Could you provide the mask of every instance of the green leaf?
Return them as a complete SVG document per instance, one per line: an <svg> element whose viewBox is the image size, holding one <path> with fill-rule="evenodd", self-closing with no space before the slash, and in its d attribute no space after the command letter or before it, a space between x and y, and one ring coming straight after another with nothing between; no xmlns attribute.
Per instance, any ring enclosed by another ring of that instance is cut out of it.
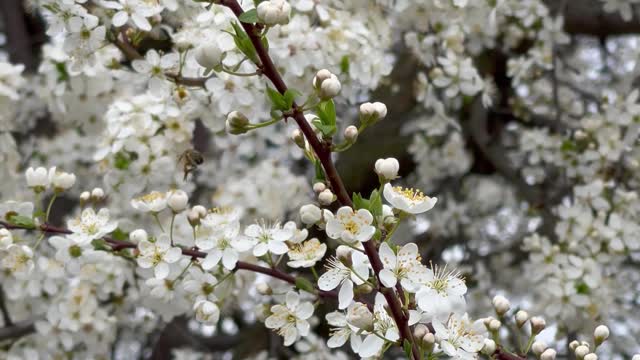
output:
<svg viewBox="0 0 640 360"><path fill-rule="evenodd" d="M342 57L340 64L340 68L342 73L344 74L348 74L350 69L350 60L348 56L349 55L346 55Z"/></svg>
<svg viewBox="0 0 640 360"><path fill-rule="evenodd" d="M246 23L250 23L252 24L258 22L258 19L256 7L241 14L238 18L241 22Z"/></svg>
<svg viewBox="0 0 640 360"><path fill-rule="evenodd" d="M409 340L405 339L403 343L403 348L406 355L408 359L412 359L413 358L412 353L412 348L411 344Z"/></svg>
<svg viewBox="0 0 640 360"><path fill-rule="evenodd" d="M321 120L316 118L312 122L315 127L322 132L323 135L328 137L329 136L333 135L336 131L336 127L335 126L323 124Z"/></svg>
<svg viewBox="0 0 640 360"><path fill-rule="evenodd" d="M561 146L561 151L566 152L570 152L578 150L576 145L573 141L569 140L564 140Z"/></svg>
<svg viewBox="0 0 640 360"><path fill-rule="evenodd" d="M15 226L17 226L26 229L35 229L35 225L32 219L32 218L21 215L15 214L8 217L8 222Z"/></svg>
<svg viewBox="0 0 640 360"><path fill-rule="evenodd" d="M316 160L315 165L315 182L325 182L326 180L324 170L320 161L318 160Z"/></svg>
<svg viewBox="0 0 640 360"><path fill-rule="evenodd" d="M267 96L268 96L271 101L273 110L274 109L284 111L288 110L287 103L284 96L279 92L267 86L266 91Z"/></svg>
<svg viewBox="0 0 640 360"><path fill-rule="evenodd" d="M117 169L122 170L126 170L129 168L131 161L130 157L129 157L125 152L121 151L115 154L114 162L114 165Z"/></svg>
<svg viewBox="0 0 640 360"><path fill-rule="evenodd" d="M375 189L371 194L369 201L369 210L375 218L377 218L382 215L382 199L377 189Z"/></svg>
<svg viewBox="0 0 640 360"><path fill-rule="evenodd" d="M370 203L369 205L369 200L362 197L360 193L354 193L352 196L352 201L356 210L361 209L369 209Z"/></svg>
<svg viewBox="0 0 640 360"><path fill-rule="evenodd" d="M95 250L110 251L111 249L110 245L109 247L105 240L101 239L94 239L91 243Z"/></svg>
<svg viewBox="0 0 640 360"><path fill-rule="evenodd" d="M126 241L128 238L128 233L124 232L122 229L118 228L116 228L111 235L112 238L119 241Z"/></svg>
<svg viewBox="0 0 640 360"><path fill-rule="evenodd" d="M234 22L232 24L235 34L233 35L234 41L238 49L248 58L253 62L257 64L260 63L254 47L250 39L246 33L238 23Z"/></svg>
<svg viewBox="0 0 640 360"><path fill-rule="evenodd" d="M315 292L315 289L312 283L307 279L303 277L299 277L295 279L295 284L298 289L306 291L311 293Z"/></svg>
<svg viewBox="0 0 640 360"><path fill-rule="evenodd" d="M337 130L336 123L336 115L335 106L332 100L328 100L320 103L317 107L317 113L319 118L319 122L323 125L321 126L316 126L325 136L330 136L334 135ZM314 121L314 126L316 122Z"/></svg>
<svg viewBox="0 0 640 360"><path fill-rule="evenodd" d="M287 107L287 110L292 108L293 104L293 103L297 97L302 96L301 92L295 89L289 89L285 92L284 97L284 99L286 103Z"/></svg>

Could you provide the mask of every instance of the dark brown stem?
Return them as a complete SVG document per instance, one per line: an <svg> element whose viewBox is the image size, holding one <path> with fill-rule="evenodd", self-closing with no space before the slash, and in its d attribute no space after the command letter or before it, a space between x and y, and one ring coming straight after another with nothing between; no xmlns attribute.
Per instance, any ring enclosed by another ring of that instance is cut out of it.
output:
<svg viewBox="0 0 640 360"><path fill-rule="evenodd" d="M341 205L353 207L351 199L331 159L331 150L327 143L320 141L305 118L303 112L298 105L293 103L293 118L301 130L323 167L328 180ZM283 94L287 91L287 87L279 72L273 62L259 35L259 29L252 24L241 22L242 26L249 37L261 62L260 66L264 75L270 80L278 91ZM389 306L391 313L399 330L401 338L410 341L412 345L412 354L415 359L420 359L420 354L413 340L411 329L408 324L408 317L402 309L402 305L393 289L380 288ZM384 268L373 240L363 243L365 252L369 259L380 285L379 273ZM245 12L236 0L222 0L222 5L226 6L231 9L238 18Z"/></svg>
<svg viewBox="0 0 640 360"><path fill-rule="evenodd" d="M517 355L507 352L501 348L498 348L493 354L493 358L497 360L526 360L526 357L521 357Z"/></svg>

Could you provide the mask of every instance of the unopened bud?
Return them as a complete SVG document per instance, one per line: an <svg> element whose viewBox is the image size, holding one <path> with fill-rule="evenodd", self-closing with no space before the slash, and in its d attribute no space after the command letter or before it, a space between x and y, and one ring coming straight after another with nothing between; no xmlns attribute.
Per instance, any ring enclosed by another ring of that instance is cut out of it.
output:
<svg viewBox="0 0 640 360"><path fill-rule="evenodd" d="M579 345L580 347L580 343L576 340L574 340L570 342L569 347L572 351L576 351L575 350Z"/></svg>
<svg viewBox="0 0 640 360"><path fill-rule="evenodd" d="M300 216L301 220L304 224L311 225L315 224L322 219L322 210L315 205L311 204L306 204L308 205L303 205L300 209Z"/></svg>
<svg viewBox="0 0 640 360"><path fill-rule="evenodd" d="M136 229L129 234L129 237L131 241L137 244L143 241L147 241L148 240L148 236L147 232L143 229Z"/></svg>
<svg viewBox="0 0 640 360"><path fill-rule="evenodd" d="M314 184L313 187L314 192L319 193L325 190L326 189L326 185L325 184L321 182L318 182Z"/></svg>
<svg viewBox="0 0 640 360"><path fill-rule="evenodd" d="M510 304L509 300L504 297L505 296L498 295L493 298L493 299L492 303L496 312L499 316L503 316L510 308Z"/></svg>
<svg viewBox="0 0 640 360"><path fill-rule="evenodd" d="M293 130L290 137L295 144L301 149L305 149L306 145L304 136L302 132L298 129L294 129L296 130Z"/></svg>
<svg viewBox="0 0 640 360"><path fill-rule="evenodd" d="M208 42L200 46L194 52L196 61L198 64L206 69L212 69L221 64L224 56L224 53L220 47L214 42Z"/></svg>
<svg viewBox="0 0 640 360"><path fill-rule="evenodd" d="M577 359L580 360L584 359L585 355L586 355L589 353L589 349L588 347L583 345L576 346L575 351L574 350Z"/></svg>
<svg viewBox="0 0 640 360"><path fill-rule="evenodd" d="M489 323L488 329L493 332L497 331L499 330L501 326L501 322L499 320L493 319L495 320L491 320Z"/></svg>
<svg viewBox="0 0 640 360"><path fill-rule="evenodd" d="M200 205L196 205L191 209L198 213L201 218L204 218L207 214L207 210L204 206Z"/></svg>
<svg viewBox="0 0 640 360"><path fill-rule="evenodd" d="M192 227L198 226L200 223L201 217L199 213L193 208L189 210L189 212L187 214L187 218L189 222Z"/></svg>
<svg viewBox="0 0 640 360"><path fill-rule="evenodd" d="M347 313L347 322L352 325L359 329L367 331L371 331L373 329L374 319L373 315L366 305L361 303L355 302L348 306Z"/></svg>
<svg viewBox="0 0 640 360"><path fill-rule="evenodd" d="M432 333L426 333L422 338L423 343L425 346L426 350L430 352L432 350L436 340L435 335Z"/></svg>
<svg viewBox="0 0 640 360"><path fill-rule="evenodd" d="M555 360L556 356L556 351L552 349L546 349L540 356L540 360Z"/></svg>
<svg viewBox="0 0 640 360"><path fill-rule="evenodd" d="M485 338L483 347L481 351L484 355L490 356L495 352L497 347L495 341L491 339L486 339Z"/></svg>
<svg viewBox="0 0 640 360"><path fill-rule="evenodd" d="M330 189L325 189L325 190L321 192L318 196L318 201L323 205L329 205L335 200L335 196L334 195Z"/></svg>
<svg viewBox="0 0 640 360"><path fill-rule="evenodd" d="M598 360L598 356L594 353L590 353L584 356L584 360Z"/></svg>
<svg viewBox="0 0 640 360"><path fill-rule="evenodd" d="M413 334L414 338L417 339L422 339L426 334L430 332L426 325L422 324L418 324L415 328Z"/></svg>
<svg viewBox="0 0 640 360"><path fill-rule="evenodd" d="M97 202L102 200L103 199L105 195L103 189L98 187L96 188L94 188L91 192L91 198L92 200Z"/></svg>
<svg viewBox="0 0 640 360"><path fill-rule="evenodd" d="M319 90L321 86L322 82L328 79L333 75L329 70L325 69L320 69L316 74L313 80L313 85L315 89Z"/></svg>
<svg viewBox="0 0 640 360"><path fill-rule="evenodd" d="M387 113L387 109L386 104L379 102L372 103L368 102L360 105L359 111L360 119L361 123L368 125L373 124L385 118Z"/></svg>
<svg viewBox="0 0 640 360"><path fill-rule="evenodd" d="M80 194L80 201L81 203L85 203L89 201L91 196L91 193L87 191L85 191Z"/></svg>
<svg viewBox="0 0 640 360"><path fill-rule="evenodd" d="M522 310L519 310L515 316L516 324L520 329L525 324L529 317L529 315L526 311Z"/></svg>
<svg viewBox="0 0 640 360"><path fill-rule="evenodd" d="M608 327L604 325L601 325L595 328L594 335L595 345L598 346L608 339L610 332Z"/></svg>
<svg viewBox="0 0 640 360"><path fill-rule="evenodd" d="M353 143L357 140L358 134L358 129L354 126L352 125L347 127L344 131L344 137L347 143Z"/></svg>
<svg viewBox="0 0 640 360"><path fill-rule="evenodd" d="M226 121L226 127L228 132L235 135L246 133L250 129L248 128L249 122L248 118L245 115L237 111L233 111L228 114Z"/></svg>
<svg viewBox="0 0 640 360"><path fill-rule="evenodd" d="M339 94L341 90L341 84L339 80L336 76L332 74L330 78L326 79L322 82L318 91L319 97L323 100L328 100L333 98Z"/></svg>
<svg viewBox="0 0 640 360"><path fill-rule="evenodd" d="M269 286L269 285L263 282L261 282L256 284L256 290L262 295L270 295L272 294L272 290Z"/></svg>
<svg viewBox="0 0 640 360"><path fill-rule="evenodd" d="M167 197L167 204L170 209L175 213L179 213L186 209L189 199L187 193L184 191L179 189L177 190L172 190L168 192Z"/></svg>
<svg viewBox="0 0 640 360"><path fill-rule="evenodd" d="M533 353L538 356L542 354L547 348L547 346L545 342L541 341L535 341L532 345L531 350L532 348Z"/></svg>
<svg viewBox="0 0 640 360"><path fill-rule="evenodd" d="M544 330L546 326L546 322L543 318L539 317L532 317L530 320L532 333L535 335L539 334L542 330Z"/></svg>
<svg viewBox="0 0 640 360"><path fill-rule="evenodd" d="M380 177L385 181L389 181L394 179L398 177L399 167L400 166L398 160L394 158L387 158L385 159L378 159L375 163L374 167L375 171L378 175Z"/></svg>

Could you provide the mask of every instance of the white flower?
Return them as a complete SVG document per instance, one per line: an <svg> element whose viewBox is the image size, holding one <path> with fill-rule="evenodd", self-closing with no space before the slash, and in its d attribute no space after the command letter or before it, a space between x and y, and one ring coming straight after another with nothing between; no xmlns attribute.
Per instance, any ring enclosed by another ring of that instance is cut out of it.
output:
<svg viewBox="0 0 640 360"><path fill-rule="evenodd" d="M343 346L349 338L351 338L352 347L360 342L360 339L356 331L353 331L352 326L348 323L346 314L335 310L334 312L328 313L325 317L330 328L330 336L326 343L329 348L337 348ZM359 304L365 307L366 311L369 311L365 304L353 303L354 306ZM371 316L371 326L373 323L373 315L369 312ZM356 320L354 321L358 322L360 321ZM357 352L357 349L353 350Z"/></svg>
<svg viewBox="0 0 640 360"><path fill-rule="evenodd" d="M82 211L81 215L68 221L67 224L68 228L73 232L72 236L78 244L84 244L103 237L112 232L117 228L119 222L113 221L109 221L110 215L108 209L104 208L99 210L97 214L95 212L92 208L87 208Z"/></svg>
<svg viewBox="0 0 640 360"><path fill-rule="evenodd" d="M33 259L33 251L27 245L21 245L13 244L8 246L2 262L2 267L7 270L13 275L20 279L27 278L35 266Z"/></svg>
<svg viewBox="0 0 640 360"><path fill-rule="evenodd" d="M56 250L55 259L61 262L72 273L78 273L82 264L82 258L83 254L87 249L77 244L72 237L52 236L48 241Z"/></svg>
<svg viewBox="0 0 640 360"><path fill-rule="evenodd" d="M368 331L372 331L375 319L373 314L365 304L357 302L353 302L348 306L346 317L346 321L351 325L360 330Z"/></svg>
<svg viewBox="0 0 640 360"><path fill-rule="evenodd" d="M132 199L131 202L132 207L139 211L146 212L157 213L163 210L167 207L167 202L166 193L162 193L157 191L152 191L152 192L143 196Z"/></svg>
<svg viewBox="0 0 640 360"><path fill-rule="evenodd" d="M149 89L152 94L156 96L162 96L168 89L168 84L165 77L165 73L178 65L179 57L177 53L170 53L160 57L156 50L149 50L145 55L144 60L140 59L134 60L131 65L139 73L149 76Z"/></svg>
<svg viewBox="0 0 640 360"><path fill-rule="evenodd" d="M374 318L375 318L373 331L366 336L361 345L358 354L362 357L371 357L377 355L382 349L386 341L379 336L394 342L400 338L398 330L394 319L389 316L385 307L387 303L382 294L378 293L376 296L374 308Z"/></svg>
<svg viewBox="0 0 640 360"><path fill-rule="evenodd" d="M195 58L198 64L208 70L216 67L221 64L225 54L218 44L212 41L209 41L204 44L200 45L195 51Z"/></svg>
<svg viewBox="0 0 640 360"><path fill-rule="evenodd" d="M183 211L187 206L189 198L186 192L178 189L179 190L172 190L167 193L167 204L175 214Z"/></svg>
<svg viewBox="0 0 640 360"><path fill-rule="evenodd" d="M13 244L13 237L10 231L4 228L0 228L0 250L7 250L8 247L12 244Z"/></svg>
<svg viewBox="0 0 640 360"><path fill-rule="evenodd" d="M379 274L380 280L385 287L395 287L398 280L404 288L409 289L413 288L413 284L409 277L410 272L417 273L421 271L423 266L420 262L420 256L418 248L415 243L410 243L403 246L398 252L397 256L386 242L382 242L379 251L384 267Z"/></svg>
<svg viewBox="0 0 640 360"><path fill-rule="evenodd" d="M420 272L411 272L408 277L413 283L422 285L416 294L416 301L420 309L437 318L445 318L452 312L465 307L464 293L468 290L464 282L455 271L447 271L446 266L440 270L437 266L433 269L423 267Z"/></svg>
<svg viewBox="0 0 640 360"><path fill-rule="evenodd" d="M120 0L117 2L103 2L105 7L118 10L113 16L112 23L115 27L119 27L125 25L131 17L132 22L141 30L146 31L150 31L152 27L147 18L159 14L162 10L162 6L152 6L151 3L140 0Z"/></svg>
<svg viewBox="0 0 640 360"><path fill-rule="evenodd" d="M288 254L290 261L286 264L293 268L299 268L301 267L306 268L314 266L316 262L322 259L326 251L326 244L321 243L317 238L313 238L301 244L293 245Z"/></svg>
<svg viewBox="0 0 640 360"><path fill-rule="evenodd" d="M378 159L375 163L375 172L381 177L386 180L392 180L397 178L399 169L399 163L397 159L393 158L389 158L385 159Z"/></svg>
<svg viewBox="0 0 640 360"><path fill-rule="evenodd" d="M248 250L256 243L243 236L239 236L240 225L237 220L211 228L211 220L207 220L211 214L209 214L202 222L203 225L199 229L195 243L199 248L208 253L202 262L203 269L207 270L211 269L215 266L222 260L223 266L229 270L234 270L239 257L239 253Z"/></svg>
<svg viewBox="0 0 640 360"><path fill-rule="evenodd" d="M59 192L67 190L75 184L76 178L75 174L58 171L54 166L49 172L49 179L54 188L54 190Z"/></svg>
<svg viewBox="0 0 640 360"><path fill-rule="evenodd" d="M341 285L338 296L339 304L339 309L346 309L352 301L354 296L353 289L354 283L358 285L363 284L365 280L369 277L369 271L368 258L362 253L358 251L354 251L351 255L351 268L347 267L343 262L335 258L328 259L326 267L329 270L318 278L318 286L321 290L326 291L332 290ZM345 248L343 246L338 248Z"/></svg>
<svg viewBox="0 0 640 360"><path fill-rule="evenodd" d="M271 307L272 314L265 320L265 326L270 329L277 329L279 335L284 336L284 345L288 346L292 344L302 336L308 336L310 325L307 320L313 315L314 309L312 302L301 302L299 294L293 291L289 291L286 295L285 305L278 304Z"/></svg>
<svg viewBox="0 0 640 360"><path fill-rule="evenodd" d="M334 218L331 214L326 225L326 232L329 237L333 239L341 239L347 243L362 242L369 241L376 231L375 227L371 225L373 217L369 211L365 209L360 209L355 213L351 207L345 206L338 209Z"/></svg>
<svg viewBox="0 0 640 360"><path fill-rule="evenodd" d="M189 278L183 282L184 290L195 297L196 300L202 300L217 301L217 297L213 293L218 282L215 276L208 272L204 272L196 267L191 267L189 270Z"/></svg>
<svg viewBox="0 0 640 360"><path fill-rule="evenodd" d="M44 191L48 187L50 183L50 179L49 174L47 169L43 167L39 167L35 169L33 167L29 167L26 171L26 182L29 187L34 189L34 191L39 192Z"/></svg>
<svg viewBox="0 0 640 360"><path fill-rule="evenodd" d="M268 0L260 3L257 8L257 15L259 20L266 25L274 25L278 24L285 25L289 22L289 18L291 10L289 3L284 0Z"/></svg>
<svg viewBox="0 0 640 360"><path fill-rule="evenodd" d="M278 223L271 227L263 223L262 225L254 224L247 227L244 232L245 235L257 243L253 249L253 255L257 257L263 256L269 252L275 255L281 255L285 253L289 250L286 241L290 239L293 235L290 229L282 229Z"/></svg>
<svg viewBox="0 0 640 360"><path fill-rule="evenodd" d="M461 359L474 359L478 357L475 354L481 351L484 345L484 333L487 331L481 321L471 322L466 313L461 317L453 313L446 322L434 321L432 324L435 330L435 333L440 340L440 345L444 352L449 356Z"/></svg>
<svg viewBox="0 0 640 360"><path fill-rule="evenodd" d="M300 209L300 218L303 223L307 225L312 225L316 223L322 219L322 212L320 208L315 205L311 204L305 204Z"/></svg>
<svg viewBox="0 0 640 360"><path fill-rule="evenodd" d="M204 324L212 326L217 324L220 316L220 311L217 305L211 301L205 300L197 300L194 306L196 320Z"/></svg>
<svg viewBox="0 0 640 360"><path fill-rule="evenodd" d="M399 187L400 186L394 187L388 182L384 187L383 193L386 200L395 208L411 214L417 214L425 212L433 208L437 202L437 198L424 195L421 191L412 189Z"/></svg>
<svg viewBox="0 0 640 360"><path fill-rule="evenodd" d="M164 279L169 275L170 269L169 264L175 263L180 259L182 252L179 247L171 247L170 239L168 235L162 234L155 242L143 241L138 244L139 253L137 260L138 265L143 268L154 268L154 274L157 279Z"/></svg>

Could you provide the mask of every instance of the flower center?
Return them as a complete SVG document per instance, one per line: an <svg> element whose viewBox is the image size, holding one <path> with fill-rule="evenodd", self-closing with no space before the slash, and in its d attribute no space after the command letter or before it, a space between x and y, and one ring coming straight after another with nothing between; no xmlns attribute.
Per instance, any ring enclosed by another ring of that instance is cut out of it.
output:
<svg viewBox="0 0 640 360"><path fill-rule="evenodd" d="M348 232L352 234L356 234L359 230L359 226L355 221L351 220L350 220L345 223L344 222L344 227Z"/></svg>
<svg viewBox="0 0 640 360"><path fill-rule="evenodd" d="M411 188L405 188L398 186L393 188L396 192L401 194L404 197L410 200L415 202L424 200L426 197L422 191Z"/></svg>

